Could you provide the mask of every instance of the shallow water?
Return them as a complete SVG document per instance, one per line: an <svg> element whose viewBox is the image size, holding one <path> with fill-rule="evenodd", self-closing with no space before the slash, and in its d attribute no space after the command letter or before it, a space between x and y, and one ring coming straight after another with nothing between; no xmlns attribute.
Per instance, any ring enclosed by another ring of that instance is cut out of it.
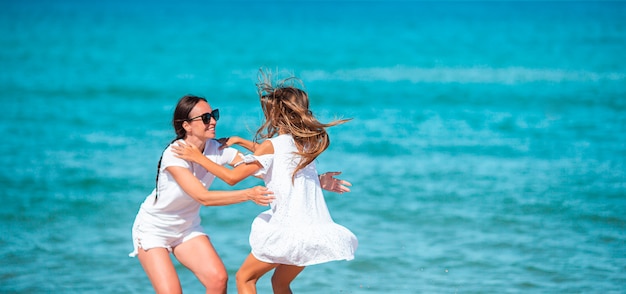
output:
<svg viewBox="0 0 626 294"><path fill-rule="evenodd" d="M222 114L217 135L251 136L261 118L253 84L259 66L292 71L302 78L311 96L314 113L324 122L340 116L354 119L330 130L332 145L317 161L319 171L339 170L355 185L347 195L326 194L334 220L353 230L360 242L355 260L308 267L293 285L295 293L463 293L522 292L626 293L626 192L626 62L620 57L626 46L626 5L622 2L231 2L182 1L174 5L136 1L83 4L77 1L0 3L0 89L5 112L0 129L3 139L0 177L3 205L0 209L0 293L152 293L152 288L137 260L126 256L132 249L129 230L140 203L152 188L159 153L174 135L169 124L174 103L187 92L205 96ZM247 236L251 220L264 208L249 203L225 207L202 208L203 223L230 272L229 290L235 293L234 274L248 252ZM178 267L185 292L202 292L202 286L188 270ZM270 291L268 276L258 283L261 293ZM260 182L249 179L235 187L244 188ZM212 189L231 189L217 180Z"/></svg>

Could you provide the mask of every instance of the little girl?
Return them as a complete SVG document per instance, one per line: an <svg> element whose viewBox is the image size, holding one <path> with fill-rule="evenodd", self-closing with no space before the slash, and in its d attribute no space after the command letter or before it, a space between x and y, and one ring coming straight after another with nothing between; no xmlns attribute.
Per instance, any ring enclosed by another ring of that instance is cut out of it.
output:
<svg viewBox="0 0 626 294"><path fill-rule="evenodd" d="M258 215L253 222L249 239L252 250L236 274L236 285L239 293L256 293L256 281L269 271L275 269L271 280L274 293L291 293L290 284L306 266L337 260L352 260L358 244L357 238L351 231L333 221L326 205L314 161L329 145L329 137L325 128L343 123L348 120L339 120L325 124L318 121L309 109L309 101L307 93L293 85L285 85L289 81L298 81L293 77L274 85L271 80L271 76L260 71L260 81L257 85L265 120L257 132L255 138L268 139L259 144L236 137L230 138L226 145L239 144L255 153L245 157L241 164L230 170L206 159L191 145L180 146L174 150L181 158L196 162L226 182L232 185L251 175L262 177L267 188L274 192L275 199L270 205L270 209ZM345 186L342 191L349 191Z"/></svg>

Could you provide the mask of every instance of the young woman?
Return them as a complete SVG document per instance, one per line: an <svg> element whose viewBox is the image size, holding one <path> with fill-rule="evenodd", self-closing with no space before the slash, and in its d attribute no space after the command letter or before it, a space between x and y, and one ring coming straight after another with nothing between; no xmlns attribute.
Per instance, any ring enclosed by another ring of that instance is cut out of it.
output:
<svg viewBox="0 0 626 294"><path fill-rule="evenodd" d="M158 165L156 188L142 203L133 225L132 234L134 250L129 256L137 256L154 288L157 293L182 293L179 279L169 254L173 253L180 263L192 271L203 285L208 293L226 293L227 272L219 256L201 226L199 212L200 206L216 206L234 204L250 200L260 205L268 205L273 198L267 188L260 186L243 190L227 191L207 191L216 176L196 164L175 157L170 148L183 142L201 151L204 157L220 165L235 164L241 160L237 155L237 150L233 148L220 149L221 144L215 141L215 128L219 115L219 110L213 110L205 98L187 95L181 98L176 107L172 121L176 134L176 139L164 151Z"/></svg>
<svg viewBox="0 0 626 294"><path fill-rule="evenodd" d="M254 151L254 156L244 157L245 164L237 164L232 170L218 165L202 156L194 145L180 145L174 151L182 158L198 163L217 176L232 185L251 175L262 177L267 187L273 191L276 198L270 203L271 208L257 216L253 222L249 239L252 250L235 276L239 294L256 293L256 281L269 271L275 269L271 280L274 293L291 293L290 284L306 266L337 260L352 260L358 244L357 238L352 232L332 220L325 202L314 161L329 146L329 137L325 128L346 122L339 120L325 124L318 121L309 109L309 102L307 93L297 87L285 85L289 81L298 81L293 78L287 79L274 86L270 75L260 72L261 82L257 85L265 120L255 138L268 139L259 144L236 137L229 139L227 144L239 144ZM337 192L349 191L345 185L338 185Z"/></svg>

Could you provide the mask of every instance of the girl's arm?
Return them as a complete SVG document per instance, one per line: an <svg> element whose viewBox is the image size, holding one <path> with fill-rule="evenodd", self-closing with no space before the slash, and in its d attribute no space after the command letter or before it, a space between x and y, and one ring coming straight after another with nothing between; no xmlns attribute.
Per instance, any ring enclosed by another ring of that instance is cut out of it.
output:
<svg viewBox="0 0 626 294"><path fill-rule="evenodd" d="M231 186L236 184L257 172L262 167L259 162L254 162L246 164L241 164L232 169L229 169L218 164L212 161L201 153L197 147L191 144L179 144L179 146L172 146L172 151L180 158L197 163L211 173ZM266 139L263 143L256 145L255 155L271 154L274 152L272 142Z"/></svg>
<svg viewBox="0 0 626 294"><path fill-rule="evenodd" d="M249 189L229 191L208 191L196 177L186 168L175 166L170 166L165 169L170 173L183 190L186 193L203 205L208 206L220 206L244 202L249 200L254 202L259 205L267 206L275 198L270 191L268 191L266 187L258 186Z"/></svg>
<svg viewBox="0 0 626 294"><path fill-rule="evenodd" d="M335 176L341 174L341 172L327 172L319 175L320 182L322 189L341 194L345 192L350 192L349 187L353 185L345 180L341 180L334 177Z"/></svg>
<svg viewBox="0 0 626 294"><path fill-rule="evenodd" d="M260 144L258 144L254 142L237 136L231 136L233 137L223 138L222 138L216 141L223 145L219 148L224 148L229 147L236 144L241 146L250 151L251 152L255 152L256 147Z"/></svg>

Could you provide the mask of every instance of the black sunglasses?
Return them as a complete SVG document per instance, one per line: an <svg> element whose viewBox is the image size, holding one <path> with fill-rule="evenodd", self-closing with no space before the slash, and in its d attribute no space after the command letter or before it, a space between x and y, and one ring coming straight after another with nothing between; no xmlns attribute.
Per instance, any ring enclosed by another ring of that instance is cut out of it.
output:
<svg viewBox="0 0 626 294"><path fill-rule="evenodd" d="M218 109L214 109L213 111L209 113L205 113L201 115L191 118L190 118L186 121L191 121L201 118L203 123L205 124L209 124L212 116L217 122L219 119L219 111Z"/></svg>

